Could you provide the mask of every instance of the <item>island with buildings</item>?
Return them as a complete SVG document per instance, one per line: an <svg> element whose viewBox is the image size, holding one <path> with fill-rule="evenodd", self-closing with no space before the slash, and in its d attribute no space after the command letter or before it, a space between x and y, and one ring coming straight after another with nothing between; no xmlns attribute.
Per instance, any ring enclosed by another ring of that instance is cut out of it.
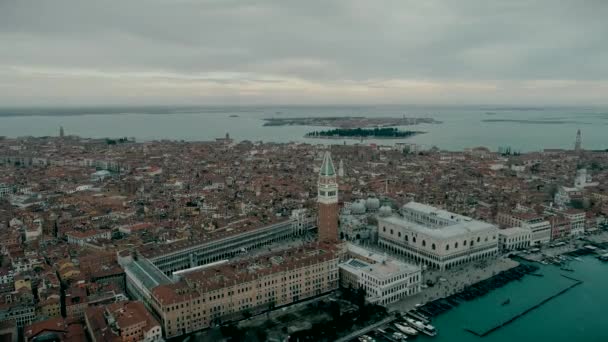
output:
<svg viewBox="0 0 608 342"><path fill-rule="evenodd" d="M0 268L0 334L25 341L54 338L62 341L104 340L159 341L168 339L278 341L282 340L347 341L373 336L400 340L404 334L434 336L433 317L455 305L535 272L527 263L562 263L564 253L586 253L600 257L608 257L608 160L606 152L583 150L580 131L572 150L554 149L508 156L480 146L459 152L425 149L414 144L325 146L299 143L279 144L232 140L229 136L206 142L159 141L110 143L107 139L89 139L61 132L58 137L0 139L0 244L3 262Z"/></svg>
<svg viewBox="0 0 608 342"><path fill-rule="evenodd" d="M383 128L376 128L365 129L367 128L351 128L353 129L340 128L322 131L314 131L306 134L305 138L332 139L369 139L367 138L376 139L406 139L416 135L425 133L426 132L412 131L403 131L396 128L387 127Z"/></svg>
<svg viewBox="0 0 608 342"><path fill-rule="evenodd" d="M432 118L400 117L374 117L352 116L342 116L338 117L300 117L284 118L265 118L264 126L310 126L346 128L370 128L377 127L400 126L406 126L424 124L440 124L441 122Z"/></svg>

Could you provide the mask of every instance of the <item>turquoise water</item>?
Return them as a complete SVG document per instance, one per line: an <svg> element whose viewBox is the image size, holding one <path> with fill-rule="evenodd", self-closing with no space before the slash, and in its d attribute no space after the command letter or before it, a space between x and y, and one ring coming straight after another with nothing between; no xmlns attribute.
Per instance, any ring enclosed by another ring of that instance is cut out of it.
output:
<svg viewBox="0 0 608 342"><path fill-rule="evenodd" d="M461 150L469 147L486 146L495 150L501 146L511 146L514 150L527 151L538 151L544 148L573 148L577 128L582 130L583 136L583 147L590 149L608 149L608 140L605 133L608 129L608 108L518 108L389 106L348 107L344 106L309 107L300 106L282 107L258 107L203 107L182 112L150 114L149 110L136 109L111 110L120 114L62 115L62 110L53 110L53 115L31 116L1 116L12 112L6 109L0 110L0 134L9 137L58 135L59 126L64 126L66 134L74 134L86 137L134 137L140 141L159 139L191 140L209 140L223 136L227 132L237 140L284 142L296 141L300 142L321 143L318 139L304 139L304 134L317 128L300 126L264 127L262 118L271 117L330 116L368 116L373 117L390 116L431 117L444 122L440 124L427 124L402 128L429 132L406 140L429 147L434 146L449 150ZM509 120L513 121L489 122L483 120ZM379 143L391 144L392 140L383 140ZM344 142L337 140L330 140L332 144ZM78 113L78 110L71 110L71 114ZM351 140L345 143L357 143ZM38 111L44 113L44 109Z"/></svg>
<svg viewBox="0 0 608 342"><path fill-rule="evenodd" d="M514 281L480 298L464 303L434 319L433 323L439 331L435 338L422 337L416 340L423 342L431 341L440 342L456 341L461 342L481 341L485 342L540 341L560 342L573 341L608 342L608 263L603 263L592 257L587 257L580 261L572 261L569 266L576 272L565 272L554 266L541 266L540 272L544 277L525 276L522 281ZM478 332L482 332L526 309L572 284L570 280L559 275L564 274L570 277L582 280L584 283L551 300L536 310L532 311L510 324L482 338L465 331L464 327ZM508 297L512 302L505 306L501 305Z"/></svg>

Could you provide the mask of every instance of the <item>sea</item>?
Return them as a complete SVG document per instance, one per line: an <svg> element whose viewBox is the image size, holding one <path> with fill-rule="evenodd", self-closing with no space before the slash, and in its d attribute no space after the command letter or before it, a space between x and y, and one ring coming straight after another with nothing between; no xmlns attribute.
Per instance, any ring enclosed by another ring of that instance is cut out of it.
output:
<svg viewBox="0 0 608 342"><path fill-rule="evenodd" d="M593 257L587 256L570 262L568 266L573 272L563 271L556 265L540 265L539 273L544 277L526 276L520 281L514 281L481 297L471 301L462 303L458 306L435 318L432 323L437 329L438 335L434 337L421 336L415 340L422 342L524 342L531 341L570 342L574 341L597 342L608 342L608 321L606 311L608 307L608 263L604 263ZM502 323L549 297L572 285L574 281L562 275L583 281L582 283L509 324L483 337L478 337L464 329L470 329L477 332L482 332ZM510 304L502 305L506 300L510 300Z"/></svg>
<svg viewBox="0 0 608 342"><path fill-rule="evenodd" d="M390 145L399 142L415 143L424 148L437 147L444 150L457 151L482 145L496 151L502 147L510 147L513 152L541 151L546 148L573 148L577 131L581 129L583 149L608 150L608 107L527 107L471 106L408 106L386 105L382 106L245 106L161 107L25 108L0 108L0 135L12 138L23 136L58 136L60 126L64 126L65 134L99 138L134 138L138 141L162 140L207 141L229 134L235 141L294 142L337 144L372 143ZM430 117L442 123L399 127L401 129L427 132L404 140L325 140L304 138L305 134L320 127L294 126L284 126L274 127L264 126L264 118L315 117L330 117L335 116L396 117Z"/></svg>

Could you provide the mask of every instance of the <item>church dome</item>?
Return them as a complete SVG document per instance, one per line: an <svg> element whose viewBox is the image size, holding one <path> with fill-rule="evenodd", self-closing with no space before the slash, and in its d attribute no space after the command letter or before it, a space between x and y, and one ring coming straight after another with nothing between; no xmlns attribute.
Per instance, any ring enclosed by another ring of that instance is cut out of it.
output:
<svg viewBox="0 0 608 342"><path fill-rule="evenodd" d="M366 211L365 201L364 200L360 200L352 204L351 209L351 211L352 213L357 215L364 214Z"/></svg>
<svg viewBox="0 0 608 342"><path fill-rule="evenodd" d="M368 211L369 210L374 211L379 209L380 205L380 203L379 199L370 197L366 200L365 205Z"/></svg>
<svg viewBox="0 0 608 342"><path fill-rule="evenodd" d="M384 205L379 210L380 215L383 216L390 216L392 213L392 208L390 206Z"/></svg>

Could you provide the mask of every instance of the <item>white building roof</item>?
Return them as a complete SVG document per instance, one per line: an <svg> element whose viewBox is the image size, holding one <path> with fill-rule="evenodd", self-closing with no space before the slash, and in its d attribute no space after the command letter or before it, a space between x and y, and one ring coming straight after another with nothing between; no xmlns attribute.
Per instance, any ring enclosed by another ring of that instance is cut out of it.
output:
<svg viewBox="0 0 608 342"><path fill-rule="evenodd" d="M435 227L431 228L405 219L401 217L392 216L385 218L379 218L379 221L386 221L392 224L408 228L411 230L439 239L449 239L460 236L465 236L473 233L493 230L497 230L496 226L485 222L474 220L460 222L440 227Z"/></svg>
<svg viewBox="0 0 608 342"><path fill-rule="evenodd" d="M504 229L500 229L499 231L499 235L503 235L504 236L509 237L526 234L530 234L531 230L526 228L518 227L512 227L510 228Z"/></svg>
<svg viewBox="0 0 608 342"><path fill-rule="evenodd" d="M340 266L352 272L358 270L373 276L379 279L383 279L390 278L398 274L411 273L420 271L419 267L415 265L406 263L374 252L365 248L349 243L347 245L349 252L375 261L375 263L368 262L355 258L351 259L346 262L341 264Z"/></svg>

